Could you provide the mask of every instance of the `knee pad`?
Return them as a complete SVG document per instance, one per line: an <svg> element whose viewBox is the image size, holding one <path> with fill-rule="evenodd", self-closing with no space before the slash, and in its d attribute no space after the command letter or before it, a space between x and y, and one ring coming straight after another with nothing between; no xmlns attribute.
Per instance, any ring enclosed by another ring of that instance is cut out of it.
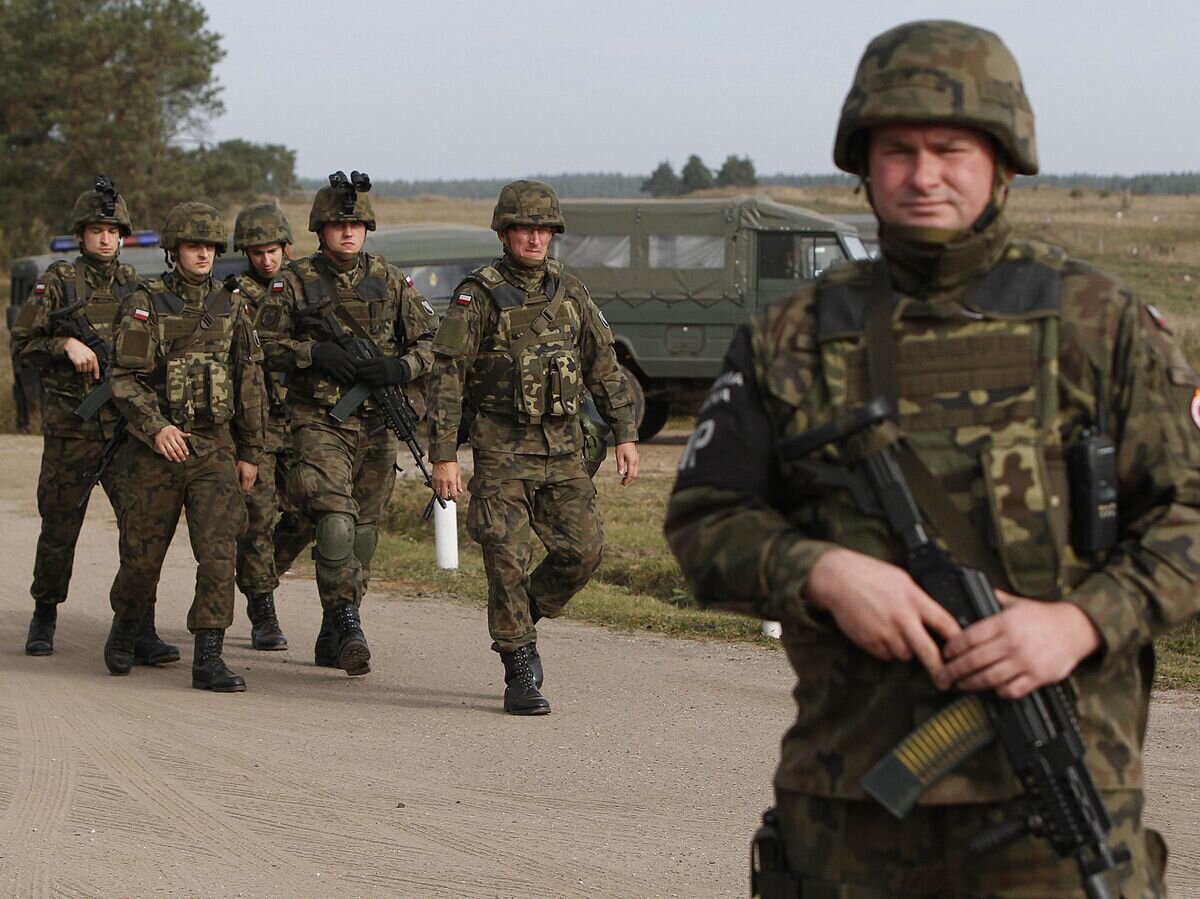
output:
<svg viewBox="0 0 1200 899"><path fill-rule="evenodd" d="M373 525L360 525L356 527L354 543L354 555L362 565L368 566L375 552L378 541L378 526Z"/></svg>
<svg viewBox="0 0 1200 899"><path fill-rule="evenodd" d="M313 552L314 561L334 567L341 567L347 564L354 555L356 523L354 516L347 513L335 512L326 514L319 519L316 526L316 541Z"/></svg>

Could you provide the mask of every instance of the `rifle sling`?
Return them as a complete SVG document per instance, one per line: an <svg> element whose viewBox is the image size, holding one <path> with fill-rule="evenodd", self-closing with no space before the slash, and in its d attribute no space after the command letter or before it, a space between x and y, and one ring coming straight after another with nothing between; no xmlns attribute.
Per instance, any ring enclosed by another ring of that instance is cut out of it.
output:
<svg viewBox="0 0 1200 899"><path fill-rule="evenodd" d="M993 584L1010 584L993 551L989 550L983 538L964 513L955 506L944 488L907 441L899 440L895 443L897 459L921 511L946 545L951 555L962 562L983 572ZM887 396L890 408L899 414L897 401L899 380L896 364L894 325L895 296L887 272L886 264L881 260L876 265L867 311L864 331L869 385L873 396Z"/></svg>

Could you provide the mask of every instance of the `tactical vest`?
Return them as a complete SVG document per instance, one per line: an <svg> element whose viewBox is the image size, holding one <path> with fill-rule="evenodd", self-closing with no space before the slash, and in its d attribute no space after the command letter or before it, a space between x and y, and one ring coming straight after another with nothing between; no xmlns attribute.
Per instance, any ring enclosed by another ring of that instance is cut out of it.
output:
<svg viewBox="0 0 1200 899"><path fill-rule="evenodd" d="M336 280L332 269L309 257L291 264L290 269L302 281L304 296L297 310L299 336L326 341L332 337L318 316L299 317L303 307L322 304L329 300L342 307L374 342L385 355L397 357L403 354L396 337L395 325L399 315L400 294L389 291L387 263L380 257L364 254L366 258L366 274L351 288L333 289ZM342 396L343 387L313 367L297 370L295 377L289 379L288 390L321 406L334 406Z"/></svg>
<svg viewBox="0 0 1200 899"><path fill-rule="evenodd" d="M993 557L963 561L1001 574L1005 581L997 585L1020 595L1056 599L1088 573L1068 544L1069 492L1063 455L1058 386L1061 258L1044 252L1040 257L1003 260L967 290L960 303L933 305L892 296L895 385L899 424L914 450L976 532L985 535L984 553ZM818 289L815 345L827 410L835 416L872 399L866 331L872 293L880 288L862 279L824 281ZM893 543L882 518L865 515L844 495L831 508L800 510L799 515L840 545L886 558ZM811 425L810 417L802 412L794 431ZM941 536L955 551L955 534Z"/></svg>
<svg viewBox="0 0 1200 899"><path fill-rule="evenodd" d="M499 312L495 330L485 338L474 363L468 383L467 401L475 409L509 416L522 423L539 424L544 416L553 417L575 416L579 411L584 392L582 365L578 344L582 323L578 305L569 295L549 320L545 316L559 282L548 274L540 293L531 295L506 281L494 266L484 266L466 277L485 291ZM515 359L509 351L515 341L520 343Z"/></svg>
<svg viewBox="0 0 1200 899"><path fill-rule="evenodd" d="M279 295L283 293L284 283L282 277L277 273L266 287L246 272L229 276L224 284L235 296L244 299L255 313L254 327L260 336L270 329L265 327L263 321L264 309L271 308L263 304L262 299L271 294ZM277 418L286 417L286 406L287 390L283 373L269 370L264 364L263 375L271 414Z"/></svg>
<svg viewBox="0 0 1200 899"><path fill-rule="evenodd" d="M151 380L161 409L170 422L187 431L193 425L203 427L219 426L230 420L234 414L236 389L231 353L237 310L230 293L219 285L205 298L205 311L200 314L194 306L188 309L185 300L167 289L163 282L150 283L151 299L156 316L160 356L168 356L165 368ZM201 331L178 352L175 347L176 342L183 344L200 323Z"/></svg>
<svg viewBox="0 0 1200 899"><path fill-rule="evenodd" d="M72 306L80 299L84 305L71 314L71 318L77 319L85 332L90 327L110 348L114 335L114 323L122 302L133 293L137 286L136 273L128 266L116 265L112 282L104 287L96 288L89 284L85 276L87 266L81 257L73 263L58 262L48 270L59 278L63 288L64 308ZM81 395L86 392L71 364L67 362L43 374L43 379L50 383L59 380L69 381Z"/></svg>

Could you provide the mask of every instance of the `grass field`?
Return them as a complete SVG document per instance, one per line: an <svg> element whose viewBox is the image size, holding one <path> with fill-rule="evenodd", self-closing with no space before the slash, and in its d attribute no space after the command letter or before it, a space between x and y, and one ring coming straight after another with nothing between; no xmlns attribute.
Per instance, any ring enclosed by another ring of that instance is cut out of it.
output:
<svg viewBox="0 0 1200 899"><path fill-rule="evenodd" d="M1045 188L1015 190L1007 211L1019 235L1048 241L1125 279L1143 300L1155 303L1166 313L1194 365L1200 366L1200 197L1140 197ZM642 477L634 487L620 492L606 480L600 487L600 500L606 516L608 536L605 559L593 583L568 607L568 614L620 628L718 639L755 640L771 646L776 643L760 636L758 621L692 609L686 586L661 537L661 521L672 478L657 472ZM375 575L408 592L454 595L468 602L485 603L486 585L477 548L463 536L460 571L444 572L435 566L431 528L419 520L428 492L413 481L400 482L374 565ZM430 222L488 225L492 202L425 198L375 200L379 225ZM1200 623L1195 622L1160 643L1160 684L1200 690ZM844 189L801 190L786 188L767 191L776 199L833 214L869 212L863 196ZM282 203L297 238L297 253L315 250L315 239L307 230L308 199L300 198ZM12 429L11 369L0 364L0 429ZM7 355L7 330L0 351Z"/></svg>

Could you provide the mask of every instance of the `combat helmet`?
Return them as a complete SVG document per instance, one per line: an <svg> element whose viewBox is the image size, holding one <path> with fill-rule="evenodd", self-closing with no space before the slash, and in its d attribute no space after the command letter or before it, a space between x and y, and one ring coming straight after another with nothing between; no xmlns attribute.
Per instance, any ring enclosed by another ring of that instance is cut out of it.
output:
<svg viewBox="0 0 1200 899"><path fill-rule="evenodd" d="M1031 176L1038 172L1033 113L1014 57L997 35L984 29L954 21L930 20L907 23L874 37L864 53L843 106L834 147L834 162L841 170L861 176L866 176L866 133L871 127L894 122L940 123L980 129L995 139L1015 172Z"/></svg>
<svg viewBox="0 0 1200 899"><path fill-rule="evenodd" d="M186 202L176 206L168 213L162 230L161 243L164 250L171 251L176 249L182 240L215 245L217 254L225 253L227 242L226 233L221 216L215 208L207 204L196 202Z"/></svg>
<svg viewBox="0 0 1200 899"><path fill-rule="evenodd" d="M493 213L491 229L498 233L511 226L519 225L549 228L556 233L564 233L565 225L556 191L547 183L535 180L518 180L506 184L501 191Z"/></svg>
<svg viewBox="0 0 1200 899"><path fill-rule="evenodd" d="M263 246L278 243L284 245L294 243L289 223L281 210L272 203L254 204L240 211L236 219L233 235L233 251L244 250L249 247Z"/></svg>
<svg viewBox="0 0 1200 899"><path fill-rule="evenodd" d="M308 231L316 233L326 224L341 222L363 222L369 232L376 230L376 217L367 192L372 188L368 174L353 171L348 179L343 172L339 171L329 175L329 184L321 188L314 198L310 213Z"/></svg>
<svg viewBox="0 0 1200 899"><path fill-rule="evenodd" d="M100 174L95 177L92 189L80 194L77 198L72 209L70 228L71 233L77 234L88 224L108 224L117 226L122 236L129 236L133 229L125 200L117 191L112 181L106 175Z"/></svg>

